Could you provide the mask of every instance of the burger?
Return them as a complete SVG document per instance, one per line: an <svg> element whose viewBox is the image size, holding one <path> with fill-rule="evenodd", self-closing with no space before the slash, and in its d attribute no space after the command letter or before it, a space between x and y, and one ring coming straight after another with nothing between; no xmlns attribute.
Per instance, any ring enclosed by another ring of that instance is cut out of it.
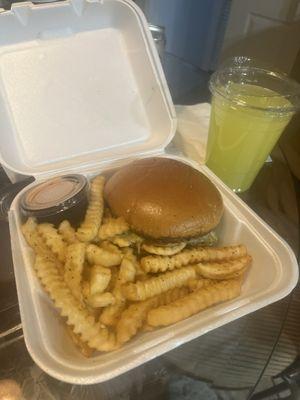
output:
<svg viewBox="0 0 300 400"><path fill-rule="evenodd" d="M189 165L173 159L156 157L136 160L114 173L107 181L104 192L105 199L114 216L123 217L133 231L151 243L162 245L173 244L183 242L196 244L211 245L215 243L216 237L214 230L220 222L223 212L223 203L221 195L213 183L203 174Z"/></svg>

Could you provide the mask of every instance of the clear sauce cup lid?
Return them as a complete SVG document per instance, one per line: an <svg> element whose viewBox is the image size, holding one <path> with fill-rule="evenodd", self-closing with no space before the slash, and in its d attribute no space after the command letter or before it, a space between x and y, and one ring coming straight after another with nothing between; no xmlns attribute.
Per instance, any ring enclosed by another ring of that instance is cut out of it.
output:
<svg viewBox="0 0 300 400"><path fill-rule="evenodd" d="M28 216L33 216L38 218L45 217L61 213L74 207L87 199L88 185L88 180L82 175L75 174L71 175L60 176L50 179L35 186L30 189L22 196L20 205L23 215Z"/></svg>

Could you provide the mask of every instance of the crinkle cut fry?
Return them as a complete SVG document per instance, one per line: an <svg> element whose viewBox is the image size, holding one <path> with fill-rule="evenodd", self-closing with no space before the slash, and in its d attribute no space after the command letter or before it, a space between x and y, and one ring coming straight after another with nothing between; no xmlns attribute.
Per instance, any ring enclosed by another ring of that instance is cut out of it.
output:
<svg viewBox="0 0 300 400"><path fill-rule="evenodd" d="M83 350L91 348L101 351L113 351L129 340L144 326L147 331L160 326L165 326L186 318L214 304L231 299L239 295L243 275L251 260L244 246L235 246L218 249L197 249L185 250L174 256L148 256L143 259L161 260L173 259L186 253L182 265L178 267L178 258L172 267L173 271L151 277L146 280L133 283L136 279L135 275L138 271L138 265L131 249L122 252L118 249L105 247L112 244L102 242L100 247L81 243L76 240L78 245L92 246L89 252L81 252L88 257L90 263L97 257L108 266L119 265L123 258L123 263L119 269L117 284L111 287L116 304L105 308L97 323L95 315L83 302L76 298L62 277L61 264L53 252L38 233L37 224L34 219L29 219L22 229L28 244L32 246L36 253L35 269L39 278L62 315L67 321ZM126 299L139 302L133 304L127 303ZM102 321L102 315L107 317L107 322ZM188 257L192 260L185 264ZM118 260L113 259L117 254ZM201 261L194 261L200 257ZM103 323L109 326L104 328Z"/></svg>
<svg viewBox="0 0 300 400"><path fill-rule="evenodd" d="M195 291L205 287L211 286L213 284L217 282L218 281L210 279L202 278L198 279L198 278L196 279L191 279L186 282L185 285L191 291Z"/></svg>
<svg viewBox="0 0 300 400"><path fill-rule="evenodd" d="M136 245L138 245L143 242L143 238L132 232L129 231L122 234L109 238L110 241L116 245L121 248L128 247Z"/></svg>
<svg viewBox="0 0 300 400"><path fill-rule="evenodd" d="M90 197L89 204L87 208L84 220L78 229L76 233L77 238L81 241L84 242L92 241L97 235L99 230L102 219L104 206L103 196L104 182L105 181L103 176L98 176L91 181Z"/></svg>
<svg viewBox="0 0 300 400"><path fill-rule="evenodd" d="M44 240L40 235L37 230L38 225L34 218L30 217L26 222L27 223L23 224L21 229L26 241L30 247L34 250L36 254L44 254L49 256L55 258L54 254L52 252L46 244Z"/></svg>
<svg viewBox="0 0 300 400"><path fill-rule="evenodd" d="M118 321L120 316L125 308L126 304L124 299L120 297L118 292L117 294L114 290L114 295L116 299L116 304L106 307L101 314L99 320L102 323L107 326L114 326L116 325Z"/></svg>
<svg viewBox="0 0 300 400"><path fill-rule="evenodd" d="M147 272L157 273L175 269L184 266L201 262L220 261L239 258L247 254L247 248L243 245L236 245L238 246L233 246L218 248L203 247L185 250L180 253L173 256L146 256L141 259L141 264L144 270Z"/></svg>
<svg viewBox="0 0 300 400"><path fill-rule="evenodd" d="M102 241L100 245L99 245L101 249L105 250L110 253L115 253L121 255L123 254L121 250L118 246L114 244L110 241Z"/></svg>
<svg viewBox="0 0 300 400"><path fill-rule="evenodd" d="M67 247L61 236L53 225L49 223L44 223L37 225L37 230L38 232L44 240L47 245L50 249L57 257L59 261L64 262L65 260L66 247Z"/></svg>
<svg viewBox="0 0 300 400"><path fill-rule="evenodd" d="M154 298L150 298L144 301L133 304L123 311L119 320L116 327L117 337L117 341L122 344L130 340L131 336L132 338L142 326L147 317L147 314L150 309L159 305L159 296L155 296Z"/></svg>
<svg viewBox="0 0 300 400"><path fill-rule="evenodd" d="M226 279L236 279L241 278L239 279L243 280L244 276L248 269L248 266L244 267L244 268L239 270L239 271L234 272L227 276Z"/></svg>
<svg viewBox="0 0 300 400"><path fill-rule="evenodd" d="M110 339L108 330L95 322L95 318L88 311L71 293L65 282L62 280L57 268L56 263L53 259L46 256L37 254L34 266L38 277L53 301L56 307L60 309L60 313L64 318L66 316L67 324L72 326L75 333L80 335L80 338L87 343L90 347L100 351L106 351Z"/></svg>
<svg viewBox="0 0 300 400"><path fill-rule="evenodd" d="M236 274L240 271L244 272L249 266L253 258L249 255L246 255L238 259L235 259L221 262L203 263L196 264L194 265L196 272L200 275L205 278L212 279L217 279L221 280L225 279L229 279L232 274Z"/></svg>
<svg viewBox="0 0 300 400"><path fill-rule="evenodd" d="M99 321L108 326L115 326L124 310L126 305L126 301L123 295L121 288L122 284L132 281L134 279L136 272L136 268L137 262L136 257L132 254L128 254L124 256L124 257L121 265L119 269L118 276L117 280L113 289L113 294L115 298L115 304L112 305L105 308L100 316Z"/></svg>
<svg viewBox="0 0 300 400"><path fill-rule="evenodd" d="M88 358L91 357L94 351L94 349L93 349L87 345L84 341L82 341L79 335L75 334L71 326L67 325L66 324L66 329L68 334L72 340L76 347L77 347L81 354Z"/></svg>
<svg viewBox="0 0 300 400"><path fill-rule="evenodd" d="M66 256L66 261L64 269L64 279L72 294L77 300L82 301L82 291L81 287L82 275L84 265L86 246L83 242L77 242L72 244L67 247Z"/></svg>
<svg viewBox="0 0 300 400"><path fill-rule="evenodd" d="M129 230L129 226L125 220L124 218L120 217L118 218L111 218L107 219L105 223L101 225L98 234L100 240L104 240L124 233L128 231Z"/></svg>
<svg viewBox="0 0 300 400"><path fill-rule="evenodd" d="M135 280L136 270L136 266L137 262L136 257L132 255L133 256L124 256L119 269L119 274L118 279L119 279L121 283L132 282Z"/></svg>
<svg viewBox="0 0 300 400"><path fill-rule="evenodd" d="M232 299L239 296L241 287L241 279L234 279L232 280L221 281L195 291L188 295L167 305L150 310L147 317L147 323L152 326L156 327L161 326L167 326L187 318L215 304Z"/></svg>
<svg viewBox="0 0 300 400"><path fill-rule="evenodd" d="M123 292L125 296L128 300L135 301L140 301L160 294L176 287L180 287L187 281L192 278L196 278L196 273L194 268L192 266L188 266L174 271L168 272L146 280L133 283L127 285L123 288Z"/></svg>
<svg viewBox="0 0 300 400"><path fill-rule="evenodd" d="M146 320L148 311L153 308L163 304L167 304L188 294L189 290L185 287L170 289L169 291L157 296L148 299L144 301L138 302L130 305L122 314L116 327L117 337L118 343L122 344L130 340L138 331Z"/></svg>
<svg viewBox="0 0 300 400"><path fill-rule="evenodd" d="M109 268L103 267L100 265L93 265L89 270L90 275L89 286L89 295L93 295L99 293L103 293L107 288L111 279L111 269Z"/></svg>
<svg viewBox="0 0 300 400"><path fill-rule="evenodd" d="M111 305L115 304L116 301L115 298L112 293L108 292L103 292L105 293L97 293L88 297L87 300L88 305L94 308L98 308L111 306Z"/></svg>
<svg viewBox="0 0 300 400"><path fill-rule="evenodd" d="M88 261L91 265L97 264L101 265L105 267L110 267L118 265L121 263L122 257L121 252L120 254L106 250L97 246L97 245L92 244L88 244L86 250L86 257Z"/></svg>
<svg viewBox="0 0 300 400"><path fill-rule="evenodd" d="M58 228L58 231L67 244L72 244L78 241L77 237L76 236L76 232L74 228L73 228L68 220L65 220L61 222Z"/></svg>

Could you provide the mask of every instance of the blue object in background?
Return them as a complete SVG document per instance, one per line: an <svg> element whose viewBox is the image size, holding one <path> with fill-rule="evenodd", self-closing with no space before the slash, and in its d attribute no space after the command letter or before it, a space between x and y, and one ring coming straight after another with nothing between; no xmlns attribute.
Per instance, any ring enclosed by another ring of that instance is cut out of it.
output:
<svg viewBox="0 0 300 400"><path fill-rule="evenodd" d="M176 56L205 71L211 71L215 69L222 44L230 8L231 0L144 0L144 12L149 22L156 25L160 25L165 27L167 40L166 51Z"/></svg>
<svg viewBox="0 0 300 400"><path fill-rule="evenodd" d="M231 0L137 0L137 2L142 8L149 23L165 27L166 39L166 44L165 55L162 61L168 83L170 87L174 101L197 89L200 94L202 88L204 95L197 101L207 101L208 97L207 84L211 71L215 70L217 65L222 45L231 4Z"/></svg>

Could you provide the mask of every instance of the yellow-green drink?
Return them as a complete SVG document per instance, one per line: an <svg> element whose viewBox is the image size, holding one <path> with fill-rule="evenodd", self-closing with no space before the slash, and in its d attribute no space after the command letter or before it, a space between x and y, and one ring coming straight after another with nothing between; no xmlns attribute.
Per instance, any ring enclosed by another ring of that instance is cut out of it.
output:
<svg viewBox="0 0 300 400"><path fill-rule="evenodd" d="M250 187L257 174L295 111L294 106L288 97L278 92L259 85L241 81L234 82L232 77L222 86L218 81L219 87L214 86L212 101L211 117L207 149L207 165L214 172L231 188L236 191L245 191ZM240 68L238 72L243 76Z"/></svg>

